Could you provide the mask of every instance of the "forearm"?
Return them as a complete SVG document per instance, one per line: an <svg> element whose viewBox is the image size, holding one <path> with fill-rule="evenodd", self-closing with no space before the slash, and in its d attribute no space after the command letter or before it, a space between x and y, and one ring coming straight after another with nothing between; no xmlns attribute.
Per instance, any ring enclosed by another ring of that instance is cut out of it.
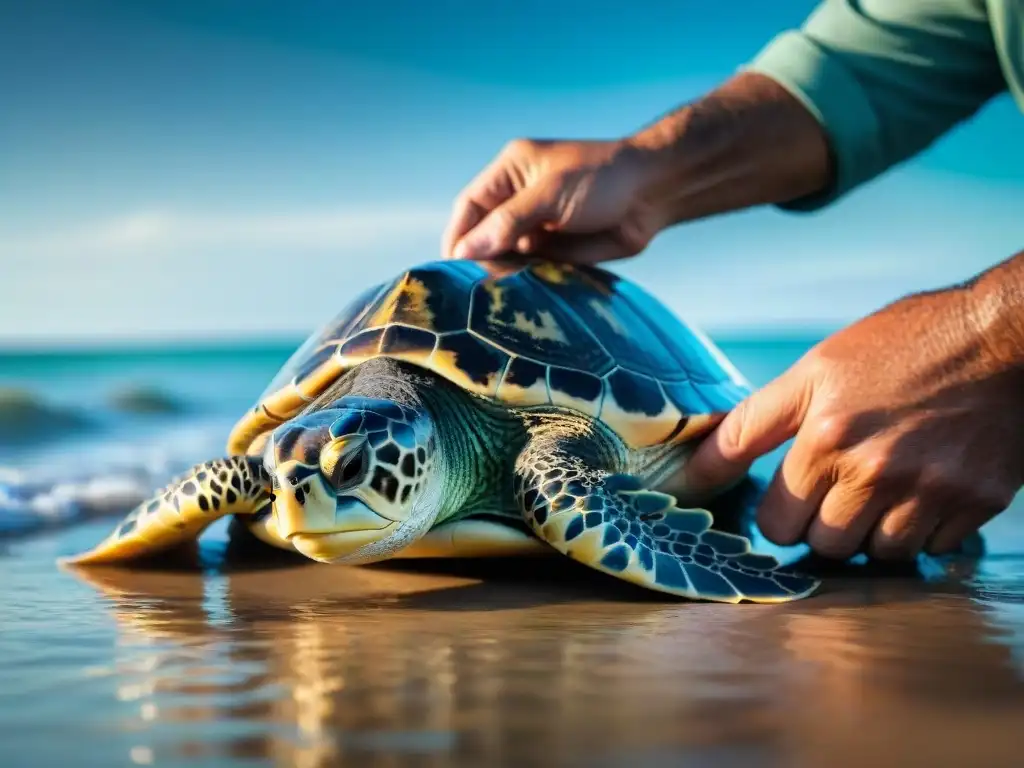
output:
<svg viewBox="0 0 1024 768"><path fill-rule="evenodd" d="M833 171L825 133L813 115L780 85L764 75L744 72L706 96L670 114L628 138L627 145L637 158L643 180L641 195L643 202L658 213L662 228L688 220L762 204L781 203L820 191L830 183Z"/></svg>
<svg viewBox="0 0 1024 768"><path fill-rule="evenodd" d="M1024 372L1024 250L1016 255L988 270L966 284L963 289L968 297L969 315L972 325L981 336L987 349L998 365Z"/></svg>

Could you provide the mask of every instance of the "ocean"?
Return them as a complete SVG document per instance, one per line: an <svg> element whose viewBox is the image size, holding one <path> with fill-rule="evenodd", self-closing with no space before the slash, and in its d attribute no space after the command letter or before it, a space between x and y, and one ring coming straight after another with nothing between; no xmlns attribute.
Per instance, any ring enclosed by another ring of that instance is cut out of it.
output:
<svg viewBox="0 0 1024 768"><path fill-rule="evenodd" d="M122 511L126 504L137 502L171 475L200 460L222 454L229 428L253 403L302 339L289 343L259 344L210 344L200 347L0 352L0 536L12 536ZM737 339L723 341L722 348L754 383L760 386L797 359L816 339L812 337L789 339Z"/></svg>
<svg viewBox="0 0 1024 768"><path fill-rule="evenodd" d="M821 595L785 606L733 606L665 601L622 586L561 559L542 564L346 568L286 560L227 559L223 529L212 530L196 562L141 569L98 569L76 575L57 568L56 558L83 550L108 533L116 517L182 468L222 452L228 431L295 348L295 343L167 348L8 352L0 355L0 759L3 766L232 765L579 765L583 766L736 765L1020 765L1019 725L1024 717L1024 525L1019 504L985 528L989 553L979 562L926 562L897 572L839 567L827 572ZM799 358L817 338L718 338L721 348L756 385L764 384ZM759 460L754 472L767 476L782 450Z"/></svg>

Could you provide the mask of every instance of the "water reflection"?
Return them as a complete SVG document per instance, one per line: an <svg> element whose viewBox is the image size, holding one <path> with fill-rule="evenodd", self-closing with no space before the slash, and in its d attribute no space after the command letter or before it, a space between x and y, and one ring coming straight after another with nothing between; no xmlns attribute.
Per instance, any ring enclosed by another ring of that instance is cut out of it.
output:
<svg viewBox="0 0 1024 768"><path fill-rule="evenodd" d="M961 765L972 759L988 766L1018 764L1016 725L1024 715L1024 679L1013 653L1021 648L1023 616L999 613L1000 601L981 571L956 579L836 579L821 598L785 607L661 603L631 590L617 590L561 561L531 563L528 575L507 572L523 564L431 573L385 568L342 569L286 562L267 569L161 572L93 571L83 575L105 598L120 630L112 670L117 696L136 705L120 727L134 734L134 761L261 759L277 765L629 765L850 765L863 763Z"/></svg>

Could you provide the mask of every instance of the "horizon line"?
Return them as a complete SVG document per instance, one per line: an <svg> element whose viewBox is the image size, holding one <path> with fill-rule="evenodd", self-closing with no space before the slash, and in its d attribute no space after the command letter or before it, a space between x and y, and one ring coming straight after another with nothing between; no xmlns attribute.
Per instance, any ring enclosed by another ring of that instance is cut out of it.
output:
<svg viewBox="0 0 1024 768"><path fill-rule="evenodd" d="M296 349L311 333L282 331L253 334L174 334L142 336L116 336L29 338L22 340L0 337L0 357L30 356L153 353L177 353L272 349L291 347ZM842 326L837 323L803 323L699 329L716 344L767 341L804 341L823 338Z"/></svg>

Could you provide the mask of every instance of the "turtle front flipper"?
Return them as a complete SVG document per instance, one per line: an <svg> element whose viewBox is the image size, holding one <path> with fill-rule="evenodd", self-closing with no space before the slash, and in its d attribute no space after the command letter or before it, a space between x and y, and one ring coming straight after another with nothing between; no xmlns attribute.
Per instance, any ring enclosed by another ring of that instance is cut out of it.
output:
<svg viewBox="0 0 1024 768"><path fill-rule="evenodd" d="M748 538L711 529L713 518L707 510L678 508L675 497L646 489L636 476L605 470L617 452L608 439L595 432L581 434L555 425L534 435L516 461L516 495L524 515L535 534L558 551L594 569L650 589L687 598L732 603L744 600L763 603L786 602L811 595L821 581L782 567L773 556L753 553Z"/></svg>
<svg viewBox="0 0 1024 768"><path fill-rule="evenodd" d="M127 514L111 534L90 551L61 560L66 565L85 565L121 562L149 556L195 539L211 524L224 516L253 514L268 508L273 503L272 480L259 457L237 456L198 464Z"/></svg>

